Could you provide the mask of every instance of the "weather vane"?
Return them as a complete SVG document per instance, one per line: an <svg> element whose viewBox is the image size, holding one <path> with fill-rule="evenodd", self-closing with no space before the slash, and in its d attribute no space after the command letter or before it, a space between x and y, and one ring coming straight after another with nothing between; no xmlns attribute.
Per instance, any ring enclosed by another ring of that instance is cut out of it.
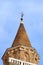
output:
<svg viewBox="0 0 43 65"><path fill-rule="evenodd" d="M21 20L22 22L23 18L24 15L22 11L21 16Z"/></svg>
<svg viewBox="0 0 43 65"><path fill-rule="evenodd" d="M24 15L22 11L21 16L22 19Z"/></svg>

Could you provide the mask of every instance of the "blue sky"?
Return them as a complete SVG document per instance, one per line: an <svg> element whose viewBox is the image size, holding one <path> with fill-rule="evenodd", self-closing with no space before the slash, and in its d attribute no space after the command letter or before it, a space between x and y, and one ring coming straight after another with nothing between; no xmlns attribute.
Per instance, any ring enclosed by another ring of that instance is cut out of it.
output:
<svg viewBox="0 0 43 65"><path fill-rule="evenodd" d="M0 0L0 65L3 65L1 58L5 51L5 50L11 46L16 34L20 23L20 18L22 10L24 14L24 25L26 30L31 43L34 48L36 49L40 56L40 60L39 65L42 65L43 63L43 0Z"/></svg>

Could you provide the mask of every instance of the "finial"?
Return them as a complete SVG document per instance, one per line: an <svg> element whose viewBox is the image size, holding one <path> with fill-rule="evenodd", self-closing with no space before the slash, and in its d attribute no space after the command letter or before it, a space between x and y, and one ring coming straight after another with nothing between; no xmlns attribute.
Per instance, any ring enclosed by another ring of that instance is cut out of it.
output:
<svg viewBox="0 0 43 65"><path fill-rule="evenodd" d="M22 18L24 15L22 11L21 16Z"/></svg>
<svg viewBox="0 0 43 65"><path fill-rule="evenodd" d="M22 11L21 16L21 20L22 22L23 18L24 15Z"/></svg>
<svg viewBox="0 0 43 65"><path fill-rule="evenodd" d="M23 23L23 17L24 15L22 11L21 16L21 22L19 23Z"/></svg>

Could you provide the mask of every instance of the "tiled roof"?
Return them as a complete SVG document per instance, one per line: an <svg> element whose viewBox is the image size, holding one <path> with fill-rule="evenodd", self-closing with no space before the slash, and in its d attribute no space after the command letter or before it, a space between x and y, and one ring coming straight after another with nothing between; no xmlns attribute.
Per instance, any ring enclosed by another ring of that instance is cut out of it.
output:
<svg viewBox="0 0 43 65"><path fill-rule="evenodd" d="M31 45L30 41L26 33L23 22L21 22L16 36L13 42L12 47L20 45L28 46L32 46Z"/></svg>

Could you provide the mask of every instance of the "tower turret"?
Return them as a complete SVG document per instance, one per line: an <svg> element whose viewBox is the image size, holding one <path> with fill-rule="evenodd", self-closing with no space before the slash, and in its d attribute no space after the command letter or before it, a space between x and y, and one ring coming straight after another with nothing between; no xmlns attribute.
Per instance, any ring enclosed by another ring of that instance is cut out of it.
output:
<svg viewBox="0 0 43 65"><path fill-rule="evenodd" d="M28 37L26 31L24 27L23 20L23 13L21 16L21 20L19 28L15 38L11 47L7 49L2 57L3 63L5 65L38 65L39 60L40 58L37 52L32 46Z"/></svg>

